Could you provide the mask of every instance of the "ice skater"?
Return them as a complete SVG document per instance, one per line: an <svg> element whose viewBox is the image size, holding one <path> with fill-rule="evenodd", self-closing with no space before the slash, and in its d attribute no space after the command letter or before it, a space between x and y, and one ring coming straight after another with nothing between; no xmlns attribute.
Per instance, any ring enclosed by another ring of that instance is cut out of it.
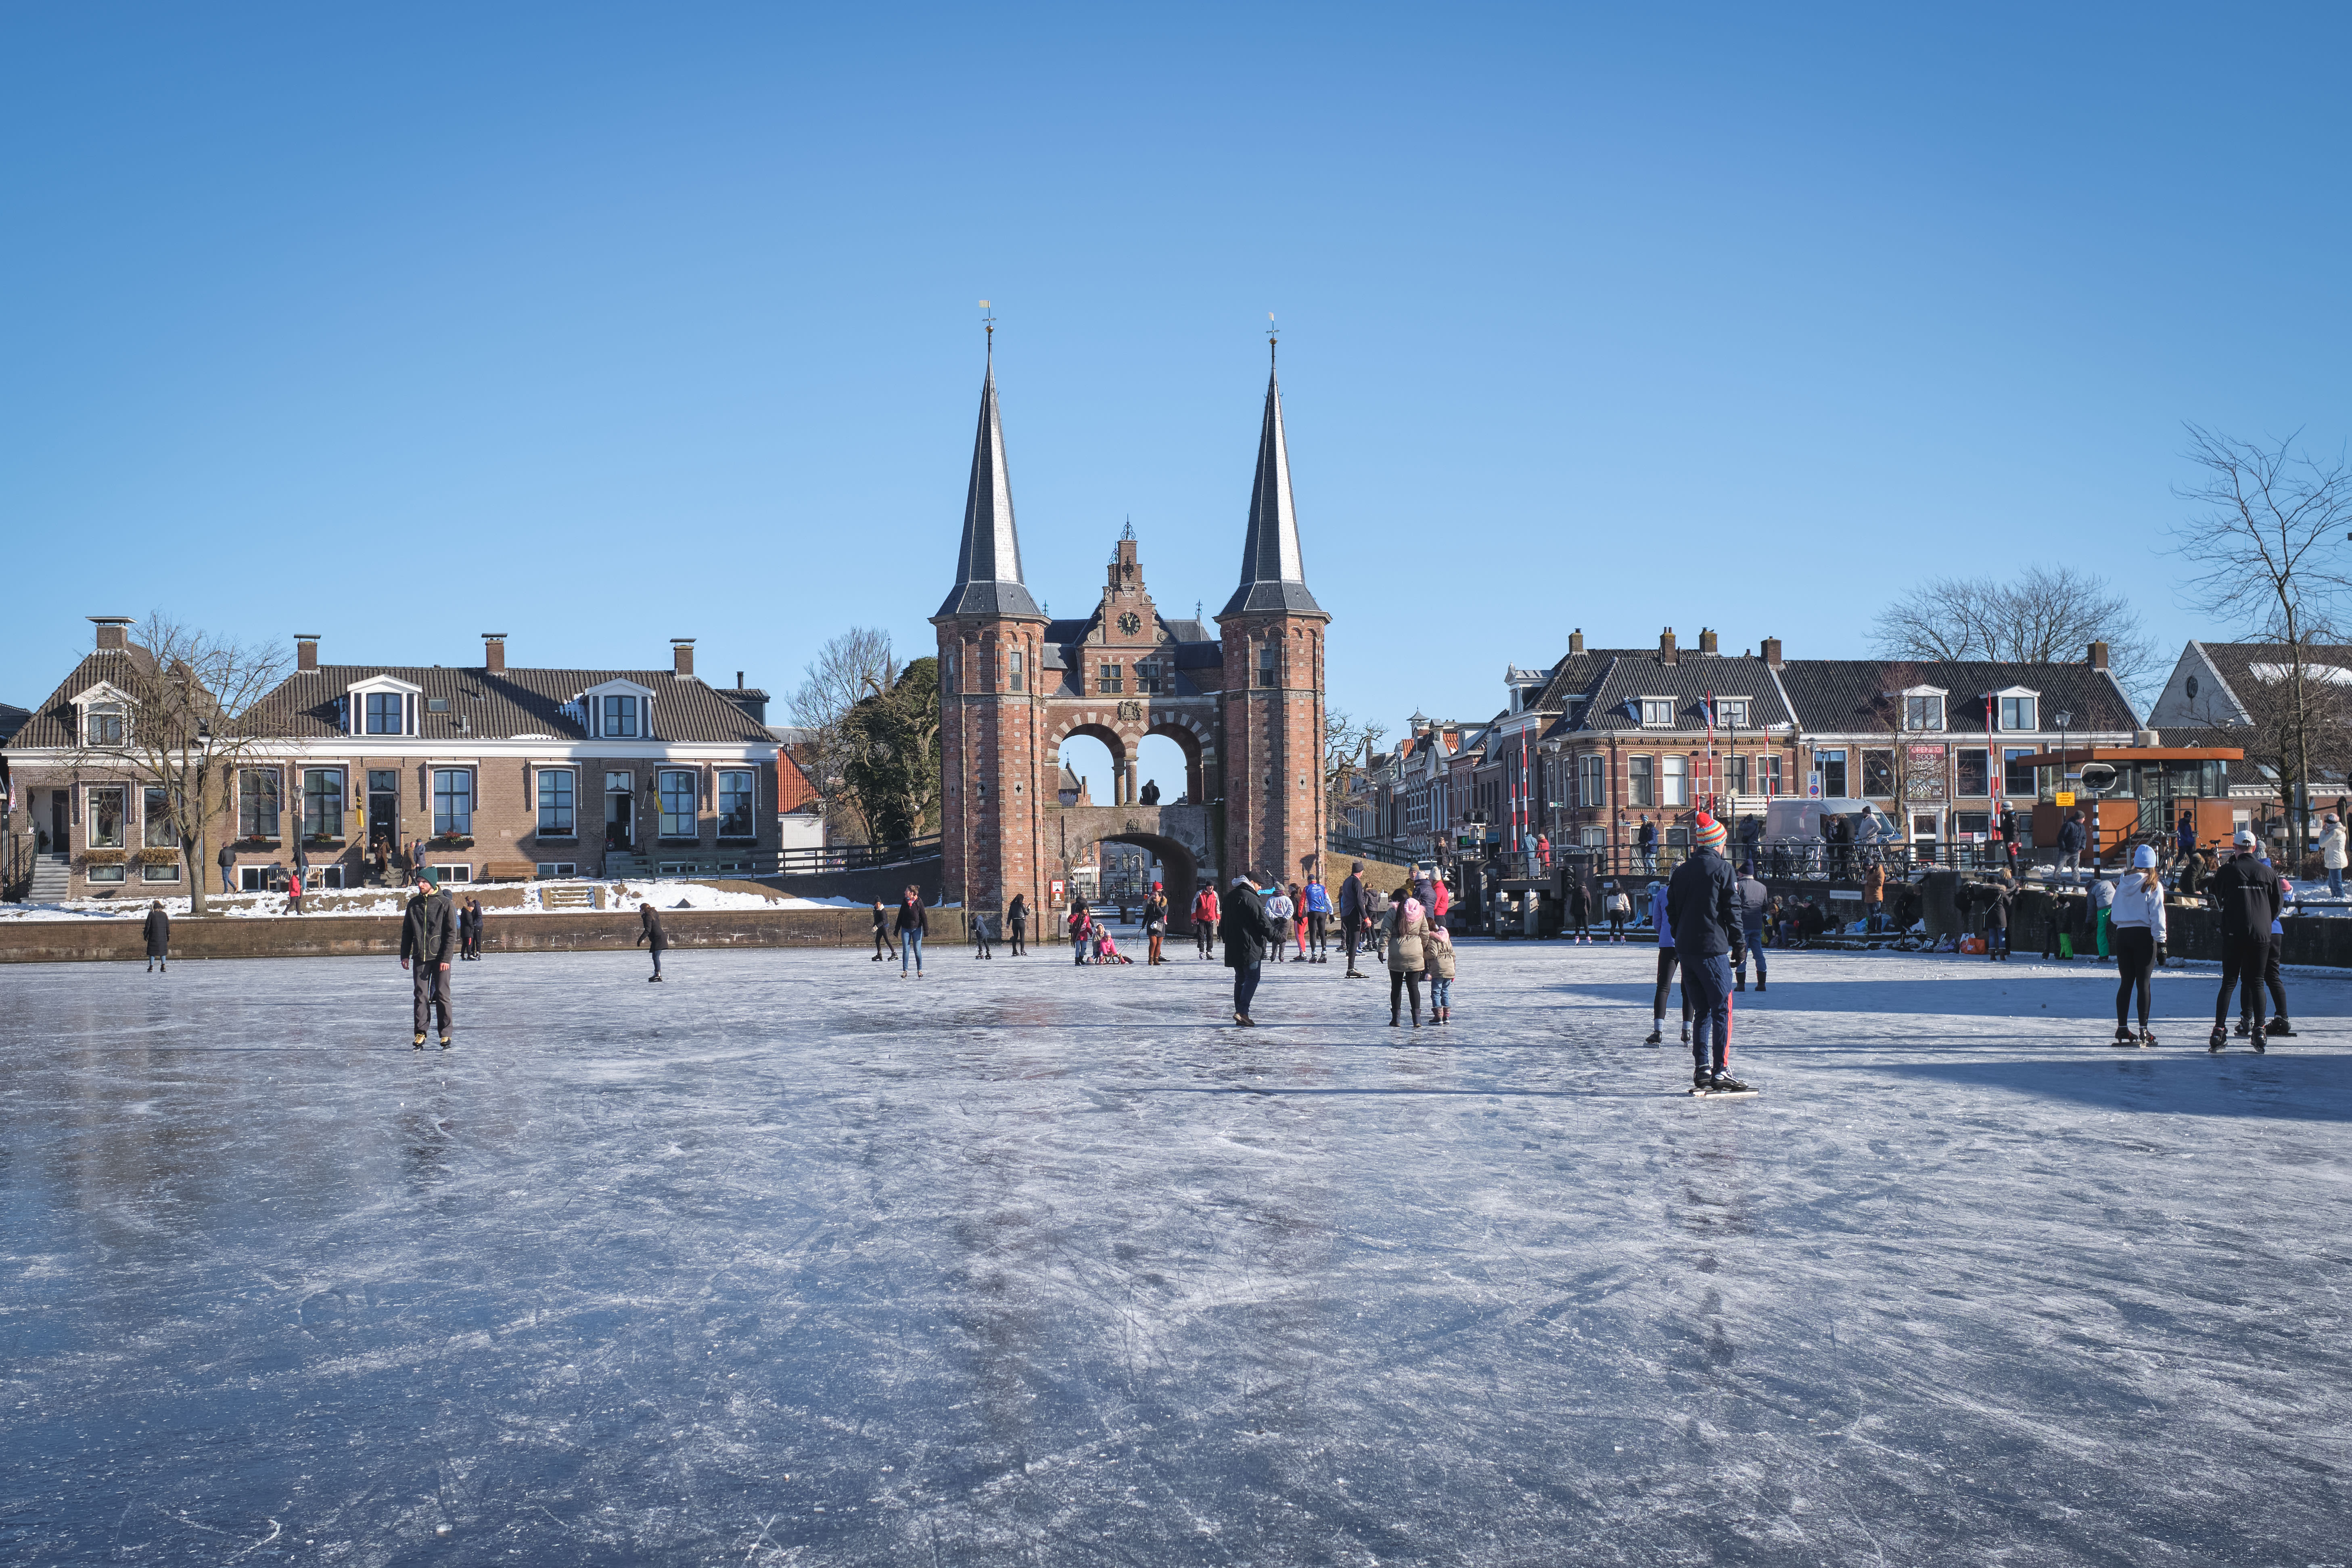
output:
<svg viewBox="0 0 2352 1568"><path fill-rule="evenodd" d="M421 1048L426 1038L429 1013L437 1011L440 1046L446 1048L452 1043L452 1005L448 974L456 941L457 921L450 896L421 874L416 877L404 914L400 963L413 977L414 1048Z"/></svg>
<svg viewBox="0 0 2352 1568"><path fill-rule="evenodd" d="M2282 981L2283 925L2279 919L2273 919L2264 961L2263 985L2271 1003L2271 1015L2263 1034L2266 1041L2294 1036L2288 1015L2288 1006ZM2293 883L2283 877L2276 877L2275 867L2263 852L2257 850L2265 869L2275 877L2282 911L2295 900ZM2242 1010L2236 1033L2242 1037L2250 1035L2250 1020Z"/></svg>
<svg viewBox="0 0 2352 1568"><path fill-rule="evenodd" d="M2258 1053L2264 1050L2265 1019L2263 984L2273 926L2281 908L2278 879L2256 855L2254 835L2242 827L2234 836L2235 855L2214 874L2208 885L2208 899L2219 917L2222 934L2222 977L2215 1005L2215 1020L2209 1040L2209 1052L2219 1054L2225 1048L2228 1037L2228 1011L2233 988L2242 985L2243 1011L2249 1022L2248 1041Z"/></svg>
<svg viewBox="0 0 2352 1568"><path fill-rule="evenodd" d="M2150 1048L2157 1043L2148 1026L2152 997L2152 976L2158 948L2166 939L2165 890L2158 873L2155 847L2143 844L2133 852L2132 870L2121 877L2110 910L2111 929L2120 973L2116 999L2116 1027L2113 1044L2118 1047ZM2136 993L2139 1027L2136 1035L2127 1024L2127 1008Z"/></svg>
<svg viewBox="0 0 2352 1568"><path fill-rule="evenodd" d="M1651 919L1658 944L1654 1000L1654 1029L1643 1043L1654 1047L1662 1046L1668 989L1675 975L1678 959L1675 935L1669 910L1669 882L1654 881L1650 884ZM1686 974L1681 1000L1680 1040L1687 1045L1692 1039L1693 1007Z"/></svg>
<svg viewBox="0 0 2352 1568"><path fill-rule="evenodd" d="M1628 894L1613 881L1603 883L1603 906L1609 927L1608 942L1621 944L1624 940L1624 927L1632 912L1632 902Z"/></svg>
<svg viewBox="0 0 2352 1568"><path fill-rule="evenodd" d="M1732 972L1744 954L1742 902L1732 868L1721 854L1728 836L1723 825L1703 811L1695 817L1693 854L1671 874L1665 900L1666 927L1672 930L1682 969L1685 1004L1696 1003L1696 1026L1689 1034L1694 1062L1693 1094L1752 1094L1750 1087L1732 1077L1727 1068L1733 1019Z"/></svg>
<svg viewBox="0 0 2352 1568"><path fill-rule="evenodd" d="M1236 874L1219 917L1218 936L1224 949L1223 962L1234 973L1233 1016L1237 1026L1255 1026L1249 1011L1262 976L1262 962L1269 945L1278 948L1282 939L1280 930L1268 920L1260 898L1245 874Z"/></svg>
<svg viewBox="0 0 2352 1568"><path fill-rule="evenodd" d="M1570 870L1566 879L1562 936L1565 941L1586 944L1591 942L1591 896L1583 876L1578 871Z"/></svg>
<svg viewBox="0 0 2352 1568"><path fill-rule="evenodd" d="M483 911L478 897L469 897L461 912L460 921L463 958L467 961L479 961L483 921Z"/></svg>
<svg viewBox="0 0 2352 1568"><path fill-rule="evenodd" d="M1424 908L1408 886L1401 886L1392 894L1389 921L1388 965L1391 982L1391 1027L1400 1026L1403 998L1410 994L1412 1028L1421 1027L1421 981L1427 967L1426 941L1430 929Z"/></svg>
<svg viewBox="0 0 2352 1568"><path fill-rule="evenodd" d="M1306 920L1313 955L1310 962L1320 963L1328 962L1328 929L1332 907L1328 890L1318 876L1310 874L1305 888Z"/></svg>
<svg viewBox="0 0 2352 1568"><path fill-rule="evenodd" d="M1293 903L1278 880L1270 884L1267 892L1263 896L1262 913L1270 929L1277 933L1273 941L1273 955L1276 963L1285 962Z"/></svg>
<svg viewBox="0 0 2352 1568"><path fill-rule="evenodd" d="M974 961L992 960L993 954L991 945L990 923L992 917L983 911L976 911L971 918L969 924L971 941L974 950Z"/></svg>
<svg viewBox="0 0 2352 1568"><path fill-rule="evenodd" d="M1753 955L1757 973L1756 992L1762 994L1767 989L1767 967L1763 938L1772 900L1768 888L1758 877L1752 861L1744 868L1737 882L1740 903L1740 924L1744 941L1742 961L1735 965L1735 992L1747 991L1745 957Z"/></svg>
<svg viewBox="0 0 2352 1568"><path fill-rule="evenodd" d="M916 979L923 978L922 948L928 927L927 913L919 886L909 885L905 888L895 919L895 930L898 939L902 980L906 977L910 961Z"/></svg>
<svg viewBox="0 0 2352 1568"><path fill-rule="evenodd" d="M1160 882L1151 883L1150 893L1143 907L1141 917L1148 938L1148 965L1156 966L1163 963L1162 947L1169 917L1169 903Z"/></svg>
<svg viewBox="0 0 2352 1568"><path fill-rule="evenodd" d="M168 972L170 921L162 902L154 900L144 920L143 931L149 973Z"/></svg>
<svg viewBox="0 0 2352 1568"><path fill-rule="evenodd" d="M648 983L663 982L662 955L669 944L657 911L650 901L641 901L640 910L641 931L635 945L648 945L654 971L648 977Z"/></svg>
<svg viewBox="0 0 2352 1568"><path fill-rule="evenodd" d="M1445 926L1433 924L1424 942L1425 972L1428 982L1431 1016L1434 1026L1450 1024L1451 986L1455 976L1455 950Z"/></svg>
<svg viewBox="0 0 2352 1568"><path fill-rule="evenodd" d="M1016 893L1008 908L1006 919L1010 936L1010 952L1012 956L1022 956L1026 954L1025 940L1029 915L1025 893Z"/></svg>
<svg viewBox="0 0 2352 1568"><path fill-rule="evenodd" d="M1344 978L1366 978L1357 968L1357 955L1363 940L1363 929L1366 923L1366 890L1362 877L1364 864L1360 859L1352 861L1349 875L1343 881L1338 899L1338 910L1345 963Z"/></svg>
<svg viewBox="0 0 2352 1568"><path fill-rule="evenodd" d="M875 948L872 962L882 963L887 957L894 959L898 956L889 936L889 910L885 901L877 898L873 903L872 917Z"/></svg>
<svg viewBox="0 0 2352 1568"><path fill-rule="evenodd" d="M1213 957L1220 915L1219 900L1213 884L1203 884L1200 889L1192 904L1192 912L1199 957L1204 961Z"/></svg>

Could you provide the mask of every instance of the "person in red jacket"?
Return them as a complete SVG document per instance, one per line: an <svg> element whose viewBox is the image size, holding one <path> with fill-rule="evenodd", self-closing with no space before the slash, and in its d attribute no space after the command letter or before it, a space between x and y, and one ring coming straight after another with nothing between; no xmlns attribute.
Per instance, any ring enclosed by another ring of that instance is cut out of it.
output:
<svg viewBox="0 0 2352 1568"><path fill-rule="evenodd" d="M1192 906L1197 945L1200 956L1204 960L1213 957L1221 910L1217 894L1213 884L1203 884Z"/></svg>

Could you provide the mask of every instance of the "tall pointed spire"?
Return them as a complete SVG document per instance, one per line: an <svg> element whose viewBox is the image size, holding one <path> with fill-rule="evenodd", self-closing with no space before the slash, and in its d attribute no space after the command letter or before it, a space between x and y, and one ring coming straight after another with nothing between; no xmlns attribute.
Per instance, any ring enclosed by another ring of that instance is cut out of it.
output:
<svg viewBox="0 0 2352 1568"><path fill-rule="evenodd" d="M1302 554L1294 507L1278 383L1272 361L1273 345L1270 341L1270 371L1240 584L1220 616L1265 612L1324 614L1304 583Z"/></svg>
<svg viewBox="0 0 2352 1568"><path fill-rule="evenodd" d="M1043 616L1024 581L992 371L992 323L989 330L989 350L955 583L938 616Z"/></svg>

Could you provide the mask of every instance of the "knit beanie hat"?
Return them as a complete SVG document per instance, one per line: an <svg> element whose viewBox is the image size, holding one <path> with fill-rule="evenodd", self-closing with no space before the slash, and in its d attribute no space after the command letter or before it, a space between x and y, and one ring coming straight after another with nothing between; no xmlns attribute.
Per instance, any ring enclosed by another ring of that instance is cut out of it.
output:
<svg viewBox="0 0 2352 1568"><path fill-rule="evenodd" d="M2135 869L2154 869L2157 864L2157 855L2152 846L2141 845L2135 851L2132 864Z"/></svg>
<svg viewBox="0 0 2352 1568"><path fill-rule="evenodd" d="M1699 812L1695 818L1695 841L1697 847L1720 853L1725 847L1728 835L1724 825L1705 812Z"/></svg>

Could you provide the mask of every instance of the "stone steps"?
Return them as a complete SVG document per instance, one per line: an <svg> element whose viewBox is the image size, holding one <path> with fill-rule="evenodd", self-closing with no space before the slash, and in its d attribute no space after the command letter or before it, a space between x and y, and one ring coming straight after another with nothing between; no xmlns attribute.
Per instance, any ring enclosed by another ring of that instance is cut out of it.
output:
<svg viewBox="0 0 2352 1568"><path fill-rule="evenodd" d="M68 858L61 855L43 855L36 859L28 897L33 902L59 902L70 897L70 874Z"/></svg>

